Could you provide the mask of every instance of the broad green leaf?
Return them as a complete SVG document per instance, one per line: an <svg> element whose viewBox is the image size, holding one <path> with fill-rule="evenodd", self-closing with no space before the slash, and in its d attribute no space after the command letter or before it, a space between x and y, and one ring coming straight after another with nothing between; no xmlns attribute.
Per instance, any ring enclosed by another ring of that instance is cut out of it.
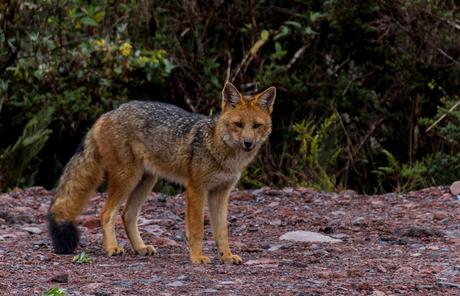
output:
<svg viewBox="0 0 460 296"><path fill-rule="evenodd" d="M93 19L89 17L84 17L80 19L80 23L88 26L98 26L98 23Z"/></svg>

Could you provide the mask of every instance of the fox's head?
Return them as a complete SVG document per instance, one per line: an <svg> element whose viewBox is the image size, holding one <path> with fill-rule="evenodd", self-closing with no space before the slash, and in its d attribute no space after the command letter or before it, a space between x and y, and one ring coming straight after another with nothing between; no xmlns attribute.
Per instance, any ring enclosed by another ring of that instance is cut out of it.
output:
<svg viewBox="0 0 460 296"><path fill-rule="evenodd" d="M220 134L227 145L235 149L239 149L248 152L259 149L261 145L268 137L271 132L271 114L273 110L273 106L276 95L276 87L271 87L262 92L252 96L243 96L232 83L226 83L222 92L222 112L219 119L220 123Z"/></svg>

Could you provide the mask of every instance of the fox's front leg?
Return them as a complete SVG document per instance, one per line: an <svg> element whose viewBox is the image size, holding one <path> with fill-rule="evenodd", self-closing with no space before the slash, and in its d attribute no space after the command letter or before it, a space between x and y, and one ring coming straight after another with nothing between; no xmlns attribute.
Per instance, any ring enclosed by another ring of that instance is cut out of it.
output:
<svg viewBox="0 0 460 296"><path fill-rule="evenodd" d="M214 236L219 254L220 258L224 263L228 263L239 264L242 262L242 258L240 256L232 254L232 253L229 247L228 238L228 228L227 221L228 205L229 193L232 188L225 188L211 191L208 197L208 204L211 223L213 230Z"/></svg>
<svg viewBox="0 0 460 296"><path fill-rule="evenodd" d="M206 191L189 184L187 187L186 207L186 228L189 245L191 254L190 253L192 263L200 263L205 264L210 263L210 258L202 254L202 250L204 231L204 207Z"/></svg>

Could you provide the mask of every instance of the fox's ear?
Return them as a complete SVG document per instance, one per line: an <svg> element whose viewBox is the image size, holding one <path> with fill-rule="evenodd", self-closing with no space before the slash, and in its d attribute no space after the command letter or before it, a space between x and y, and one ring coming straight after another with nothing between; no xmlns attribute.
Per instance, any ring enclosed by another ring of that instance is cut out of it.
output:
<svg viewBox="0 0 460 296"><path fill-rule="evenodd" d="M267 112L272 113L273 109L273 106L276 95L276 88L272 86L256 96L258 101L259 106L263 109L269 111Z"/></svg>
<svg viewBox="0 0 460 296"><path fill-rule="evenodd" d="M224 87L222 92L223 102L222 107L228 106L235 107L242 97L240 93L237 89L232 83L228 82L227 82Z"/></svg>

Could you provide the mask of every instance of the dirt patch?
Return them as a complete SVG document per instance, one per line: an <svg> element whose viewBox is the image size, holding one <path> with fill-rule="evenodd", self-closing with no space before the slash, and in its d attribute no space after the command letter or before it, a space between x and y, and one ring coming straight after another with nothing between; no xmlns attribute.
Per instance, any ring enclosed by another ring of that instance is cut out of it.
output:
<svg viewBox="0 0 460 296"><path fill-rule="evenodd" d="M444 188L432 188L400 195L392 194L373 196L359 195L351 191L339 193L325 193L303 188L276 190L267 188L251 191L239 191L232 194L229 216L232 248L235 253L243 256L244 264L237 266L221 264L217 259L210 226L206 225L205 253L213 258L209 266L194 265L190 263L184 235L184 199L182 195L168 197L154 193L144 207L139 224L144 240L155 245L160 254L153 257L138 256L131 251L120 221L116 224L119 241L129 251L124 256L107 258L103 253L101 231L98 218L105 194L96 195L79 221L82 238L79 252L83 250L93 258L92 264L72 264L73 255L57 255L52 252L46 229L45 217L52 195L49 191L37 187L0 195L0 290L7 295L40 295L51 287L63 287L69 295L318 295L460 295L460 203ZM287 232L297 230L318 232L342 241L338 243L320 243L281 241L278 237Z"/></svg>

